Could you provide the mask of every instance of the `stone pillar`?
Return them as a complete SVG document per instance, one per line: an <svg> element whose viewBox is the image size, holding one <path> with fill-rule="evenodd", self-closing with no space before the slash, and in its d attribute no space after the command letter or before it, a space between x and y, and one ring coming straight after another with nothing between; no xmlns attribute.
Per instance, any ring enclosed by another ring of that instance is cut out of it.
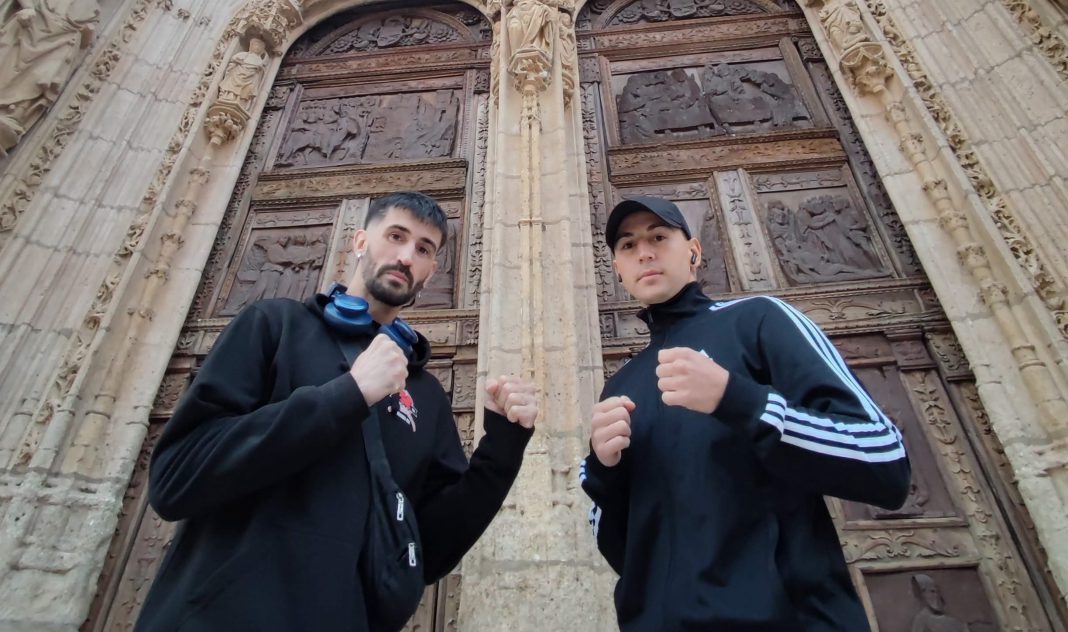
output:
<svg viewBox="0 0 1068 632"><path fill-rule="evenodd" d="M975 50L949 40L961 33L994 33L1007 26L994 27L989 15L1006 10L999 0L954 0L936 4L869 0L801 0L817 38L840 83L852 87L843 93L905 226L973 367L981 397L1013 468L1062 594L1068 587L1068 426L1068 387L1063 365L1067 316L1062 266L1063 240L1053 237L1048 249L1035 247L1023 208L999 192L998 180L1019 186L1047 168L1056 173L1039 177L1027 194L1035 198L1063 196L1059 182L1065 169L1055 161L1037 159L1027 138L997 138L992 118L976 116L979 105L997 101L989 95L1018 93L1009 84L958 100L957 107L949 107L910 42L941 51L927 61L944 73L949 68L988 77L1002 72L994 67L980 67L983 57L1002 53ZM917 15L940 11L953 13L947 25L966 15L975 28L936 28L940 20L920 18L924 30L902 35L896 19L911 23ZM968 120L990 140L989 156L982 160L961 119ZM1006 71L1021 80L1032 73L1056 75L1056 68L1045 63ZM1066 217L1042 215L1053 235L1059 234ZM971 81L958 77L945 85L951 91L966 90ZM975 40L977 48L998 46L989 35ZM980 541L996 543L996 536L980 532ZM1001 164L1002 157L1016 155L1013 164ZM1000 168L987 170L986 160ZM909 6L895 11L889 4ZM1015 620L1026 630L1027 621Z"/></svg>
<svg viewBox="0 0 1068 632"><path fill-rule="evenodd" d="M300 22L300 11L288 0L255 0L212 35L198 28L210 24L181 9L169 15L169 6L150 16L144 2L135 7L129 24L149 23L141 39L131 42L132 28L118 36L138 54L118 47L109 62L113 66L126 54L153 68L150 87L130 85L102 94L84 123L97 126L93 133L73 139L61 167L73 170L60 184L67 196L79 195L82 186L92 187L101 158L112 156L110 140L131 127L127 110L108 111L114 102L125 103L133 122L149 121L148 129L138 128L138 145L160 148L152 161L120 142L114 168L131 172L105 195L118 199L113 210L86 192L83 213L66 212L66 226L48 215L77 209L42 208L46 200L29 198L24 221L1 253L0 269L32 271L35 267L50 273L44 293L15 274L0 279L13 305L31 304L48 319L34 318L27 327L1 320L8 336L0 340L0 379L7 385L0 418L0 629L76 631L86 617L129 479L146 432L148 414L178 336L251 133L250 124L265 99L261 89L269 67L276 67L290 30ZM209 71L160 78L157 67L190 51L175 50L176 41L186 41ZM183 114L153 92L168 82L191 78L198 83ZM180 121L177 133L168 144L169 130L159 120ZM68 230L81 239L67 249L53 241L68 238ZM200 5L208 17L220 6L213 0ZM73 169L69 156L82 154L82 169ZM140 74L126 70L121 81L134 81ZM35 356L32 373L20 359ZM57 168L52 174L58 179L66 173Z"/></svg>
<svg viewBox="0 0 1068 632"><path fill-rule="evenodd" d="M585 519L588 507L578 486L578 463L586 454L589 412L603 382L600 349L580 111L575 96L577 77L573 6L569 0L515 0L491 8L494 24L491 126L486 194L478 372L480 386L488 376L514 372L535 380L541 391L541 414L519 478L501 513L463 563L460 629L486 631L543 630L611 630L616 626L609 596L614 576L601 562Z"/></svg>

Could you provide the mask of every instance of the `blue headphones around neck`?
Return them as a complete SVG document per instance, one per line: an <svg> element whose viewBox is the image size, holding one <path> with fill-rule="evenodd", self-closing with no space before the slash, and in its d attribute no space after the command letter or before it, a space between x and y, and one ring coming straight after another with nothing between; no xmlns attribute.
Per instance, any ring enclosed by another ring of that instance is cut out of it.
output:
<svg viewBox="0 0 1068 632"><path fill-rule="evenodd" d="M376 325L369 312L369 304L365 299L347 294L347 287L339 283L334 283L326 293L329 301L324 308L324 319L333 329L347 336L372 336L378 333L385 333L395 342L407 356L411 356L414 344L418 341L418 334L403 320L397 317L390 325Z"/></svg>

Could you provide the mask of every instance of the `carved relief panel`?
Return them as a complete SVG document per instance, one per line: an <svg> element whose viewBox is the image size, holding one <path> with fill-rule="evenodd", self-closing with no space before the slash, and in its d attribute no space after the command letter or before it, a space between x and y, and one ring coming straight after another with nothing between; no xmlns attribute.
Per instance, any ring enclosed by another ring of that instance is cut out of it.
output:
<svg viewBox="0 0 1068 632"><path fill-rule="evenodd" d="M942 361L954 346L946 320L829 72L794 5L784 2L592 1L578 15L583 125L597 270L604 371L608 379L648 340L648 331L614 274L603 228L612 205L631 194L655 195L676 201L706 255L698 278L709 296L731 300L741 293L767 293L786 299L827 331L855 374L903 433L914 474L904 506L891 510L828 499L854 581L874 627L883 630L1050 630L1040 595L1057 596L1043 587L1041 554L1035 551L1020 511L1003 512L1012 487L979 463L1000 462L964 438L983 417L967 363ZM987 427L973 435L989 438Z"/></svg>
<svg viewBox="0 0 1068 632"><path fill-rule="evenodd" d="M352 236L362 227L370 204L381 195L398 190L419 190L434 196L446 211L448 231L437 257L438 269L403 316L431 342L433 353L428 369L438 377L453 402L458 430L469 454L473 443L478 320L477 300L481 271L481 218L489 123L486 80L491 29L479 11L458 3L379 11L359 9L336 15L313 28L287 52L220 227L199 288L153 412L153 429L143 449L144 462L181 393L225 326L236 313L259 299L285 297L302 300L336 281L348 282L353 273ZM148 505L144 472L139 471L128 492L127 501L86 631L131 629L176 525L161 521ZM461 579L454 573L428 589L408 630L455 630Z"/></svg>

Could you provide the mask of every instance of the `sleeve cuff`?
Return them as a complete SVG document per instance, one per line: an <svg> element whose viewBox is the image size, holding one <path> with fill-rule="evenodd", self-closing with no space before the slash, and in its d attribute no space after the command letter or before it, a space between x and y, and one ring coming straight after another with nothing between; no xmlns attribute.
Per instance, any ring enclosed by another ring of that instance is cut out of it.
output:
<svg viewBox="0 0 1068 632"><path fill-rule="evenodd" d="M763 412L766 406L769 392L769 387L761 385L744 376L734 373L730 373L723 397L717 407L712 414L724 422L734 424L751 422L758 418Z"/></svg>
<svg viewBox="0 0 1068 632"><path fill-rule="evenodd" d="M521 463L523 454L528 443L534 432L534 428L525 428L519 424L510 422L505 417L485 408L484 421L485 435L479 443L478 449L486 451L506 462L513 463L517 471Z"/></svg>
<svg viewBox="0 0 1068 632"><path fill-rule="evenodd" d="M320 387L322 390L334 417L340 423L358 424L363 422L369 415L369 409L359 388L352 376L347 372L338 376Z"/></svg>

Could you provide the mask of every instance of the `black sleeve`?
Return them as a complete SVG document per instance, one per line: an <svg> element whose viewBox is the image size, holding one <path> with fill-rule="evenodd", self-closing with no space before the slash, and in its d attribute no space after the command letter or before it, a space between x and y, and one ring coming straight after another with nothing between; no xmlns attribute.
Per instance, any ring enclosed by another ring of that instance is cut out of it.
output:
<svg viewBox="0 0 1068 632"><path fill-rule="evenodd" d="M807 317L780 300L766 298L767 310L759 324L758 341L760 357L770 376L770 387L732 372L722 400L714 415L737 426L755 442L758 455L769 471L795 485L814 492L891 509L900 507L907 497L911 471L900 432L864 390L827 337Z"/></svg>
<svg viewBox="0 0 1068 632"><path fill-rule="evenodd" d="M627 534L627 519L629 502L629 461L625 450L620 463L611 468L604 466L590 448L591 452L582 462L580 468L580 481L583 489L593 502L588 515L588 519L599 549L609 565L622 576L625 556L625 546Z"/></svg>
<svg viewBox="0 0 1068 632"><path fill-rule="evenodd" d="M484 417L485 432L469 463L464 455L459 435L447 400L444 400L438 422L438 436L434 460L429 466L416 512L424 553L424 573L427 584L435 582L454 568L482 534L500 509L520 469L525 448L534 431L510 422L505 418L486 409Z"/></svg>
<svg viewBox="0 0 1068 632"><path fill-rule="evenodd" d="M223 331L194 381L169 420L154 451L150 465L149 498L151 505L165 520L178 520L207 511L276 483L307 467L369 414L355 381L346 373L322 385L298 387L284 400L267 404L277 337L266 314L254 304L240 313Z"/></svg>

